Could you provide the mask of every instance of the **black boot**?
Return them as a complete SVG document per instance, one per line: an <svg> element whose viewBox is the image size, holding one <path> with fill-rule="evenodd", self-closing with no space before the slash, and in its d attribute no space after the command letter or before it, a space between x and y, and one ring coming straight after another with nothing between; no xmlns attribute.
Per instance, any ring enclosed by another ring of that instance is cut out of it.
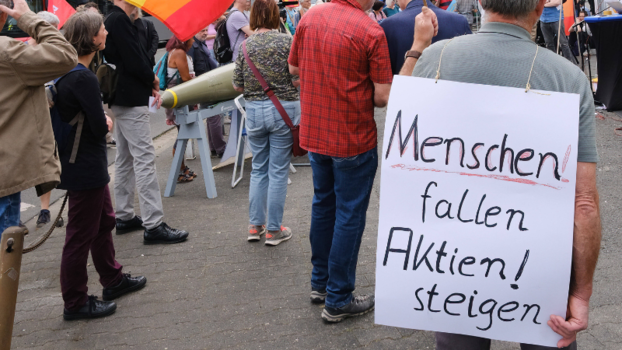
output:
<svg viewBox="0 0 622 350"><path fill-rule="evenodd" d="M157 227L153 229L149 230L145 230L144 235L144 244L170 244L179 243L184 241L188 238L189 233L183 230L178 230L170 227L164 222Z"/></svg>
<svg viewBox="0 0 622 350"><path fill-rule="evenodd" d="M36 223L37 226L35 227L40 228L44 226L49 223L51 219L51 215L49 210L43 209L41 210Z"/></svg>
<svg viewBox="0 0 622 350"><path fill-rule="evenodd" d="M116 286L103 289L102 297L104 301L109 301L120 297L125 294L142 289L146 285L147 279L143 276L133 277L129 274L123 274L122 281Z"/></svg>
<svg viewBox="0 0 622 350"><path fill-rule="evenodd" d="M123 234L139 229L143 229L143 222L140 216L134 216L132 219L128 220L124 220L116 219L116 234L119 235Z"/></svg>
<svg viewBox="0 0 622 350"><path fill-rule="evenodd" d="M69 312L69 311L65 309L62 317L66 320L90 319L108 316L112 314L116 311L117 306L114 302L104 301L99 301L96 296L90 295L85 305L78 310L73 312Z"/></svg>

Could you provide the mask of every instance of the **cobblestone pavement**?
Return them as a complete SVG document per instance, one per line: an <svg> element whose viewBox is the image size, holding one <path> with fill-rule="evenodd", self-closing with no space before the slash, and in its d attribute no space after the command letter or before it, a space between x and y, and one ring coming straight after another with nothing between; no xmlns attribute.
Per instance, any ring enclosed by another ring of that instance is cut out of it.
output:
<svg viewBox="0 0 622 350"><path fill-rule="evenodd" d="M175 196L163 199L167 224L189 230L191 234L188 242L169 246L143 246L141 231L114 237L118 259L126 272L148 277L147 288L117 300L118 310L113 316L98 320L66 322L62 320L63 305L59 283L60 256L64 239L64 230L58 230L42 248L24 256L13 338L13 349L398 349L434 349L433 333L373 325L373 313L335 325L324 324L320 319L321 307L309 304L310 278L310 247L308 238L312 192L311 168L301 167L291 177L283 224L293 228L294 238L278 247L246 242L249 168L248 162L244 181L235 189L230 189L231 167L215 171L218 199L208 200L200 177L191 183L178 185ZM613 127L622 123L607 119L597 121L598 143L601 159L598 169L603 223L603 247L596 277L589 330L578 335L580 349L622 349L621 238L620 234L622 200L619 185L622 181L620 138L614 135ZM379 190L377 177L368 214L368 223L363 239L357 273L357 293L373 292L375 280L375 256ZM172 131L157 140L158 174L162 191L172 159L170 149L176 133ZM101 297L101 289L92 263L89 267L89 291ZM517 344L493 342L493 350L519 349ZM384 122L383 109L376 112L380 130ZM200 170L199 160L187 162L195 170ZM32 241L41 231L31 233L27 240ZM27 224L34 232L34 221ZM57 213L59 202L51 210Z"/></svg>

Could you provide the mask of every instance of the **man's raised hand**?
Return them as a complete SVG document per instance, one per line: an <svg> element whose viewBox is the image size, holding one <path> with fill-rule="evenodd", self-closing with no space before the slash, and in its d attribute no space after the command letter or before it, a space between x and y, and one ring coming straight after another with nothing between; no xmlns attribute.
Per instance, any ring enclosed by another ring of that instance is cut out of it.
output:
<svg viewBox="0 0 622 350"><path fill-rule="evenodd" d="M433 11L426 7L424 7L419 15L416 16L415 21L415 32L414 36L413 49L421 49L417 51L422 51L423 48L427 48L431 44L432 38L438 34L438 24L436 15Z"/></svg>
<svg viewBox="0 0 622 350"><path fill-rule="evenodd" d="M2 5L0 5L0 11L6 13L10 16L14 18L15 20L19 20L23 14L24 14L31 11L27 4L25 0L14 0L14 8L12 9Z"/></svg>

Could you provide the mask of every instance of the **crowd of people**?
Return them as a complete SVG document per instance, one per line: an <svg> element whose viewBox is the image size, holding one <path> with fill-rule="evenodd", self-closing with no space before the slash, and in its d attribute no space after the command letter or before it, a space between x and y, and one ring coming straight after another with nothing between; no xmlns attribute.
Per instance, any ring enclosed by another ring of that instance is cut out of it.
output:
<svg viewBox="0 0 622 350"><path fill-rule="evenodd" d="M595 176L598 158L595 141L593 100L588 81L581 70L551 50L537 51L530 34L538 21L548 34L557 24L560 0L481 0L487 18L478 35L472 35L469 16L479 8L459 5L457 14L421 0L397 0L397 6L373 0L347 0L286 2L283 10L272 0L238 0L226 15L183 42L174 36L167 44L167 88L182 83L224 64L235 64L232 86L245 96L248 141L253 154L249 196L248 241L276 246L292 238L292 229L283 225L289 165L295 143L308 152L313 178L310 238L312 264L310 302L325 304L321 318L332 323L371 312L375 305L374 295L355 295L356 267L375 175L379 163L374 108L387 106L393 75L435 78L442 50L451 42L443 57L443 80L523 88L530 66L536 72L529 83L533 89L580 94L581 99L574 241L575 245L567 319L552 315L548 325L563 338L557 346L576 350L576 332L586 329L593 277L600 241L600 224ZM69 213L61 266L61 282L66 320L107 316L117 309L112 300L146 286L146 279L125 274L115 258L112 230L122 234L141 229L145 245L185 242L189 232L169 227L165 222L162 201L155 169L155 153L149 127L149 103L159 108L161 83L154 73L154 39L133 4L118 0L104 20L95 6L75 13L63 27L63 35L50 23L30 12L24 0L0 1L0 25L11 15L34 40L30 45L0 37L0 78L11 83L0 92L0 144L5 165L0 172L0 232L19 223L20 191L35 186L41 195L56 187L69 191ZM54 106L65 123L77 119L68 138L73 146L57 151L46 98L44 84L53 80L57 95ZM456 334L436 333L437 349L489 349L491 340ZM112 99L103 102L97 77L89 68L97 60L115 65L118 79ZM90 250L103 287L103 302L86 293L86 261ZM106 134L112 130L117 147L113 210L106 159ZM215 62L214 42L218 26L225 25L232 52L231 62ZM207 123L212 151L219 156L224 148L221 117ZM579 21L572 29L583 43L590 29ZM178 182L189 182L196 174L183 164ZM134 192L138 193L141 217L134 212ZM174 110L167 110L167 123L175 124ZM522 343L521 349L548 349ZM567 45L559 38L565 58Z"/></svg>

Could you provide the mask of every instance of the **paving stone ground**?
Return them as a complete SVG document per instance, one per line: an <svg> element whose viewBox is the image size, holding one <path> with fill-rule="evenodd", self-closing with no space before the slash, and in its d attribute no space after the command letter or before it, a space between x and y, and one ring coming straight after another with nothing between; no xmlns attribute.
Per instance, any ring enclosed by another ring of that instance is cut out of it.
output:
<svg viewBox="0 0 622 350"><path fill-rule="evenodd" d="M310 167L301 167L291 177L283 223L293 229L294 238L276 248L246 241L249 168L247 163L244 179L236 189L230 189L232 168L228 167L215 172L219 198L207 200L201 179L178 186L174 197L164 199L165 221L172 226L186 229L192 234L186 243L168 246L144 246L141 231L114 237L118 261L124 265L124 271L148 277L147 288L117 300L118 310L113 316L97 320L66 322L62 320L63 305L59 282L60 257L64 240L64 229L57 230L44 246L24 256L13 338L13 349L360 349L434 349L433 333L374 325L373 313L335 325L324 324L320 319L321 307L309 303L310 257L309 231L312 182ZM598 145L601 158L598 168L603 224L603 245L592 298L590 328L578 336L580 349L622 350L622 256L621 217L622 197L619 185L622 181L621 150L622 138L615 136L613 129L622 124L610 118L614 114L607 114L608 120L597 120ZM376 177L357 269L357 293L369 293L374 291L376 236L378 219L379 177ZM176 133L172 131L156 140L158 176L163 190L172 159L170 150ZM89 292L102 296L97 274L91 263L89 267ZM494 350L516 350L519 345L505 342L493 342ZM376 114L381 136L384 122L384 110L378 110ZM200 170L199 160L187 162L195 170ZM27 240L32 241L42 230L31 233ZM60 203L56 203L51 211L57 212ZM27 224L34 231L34 220Z"/></svg>

